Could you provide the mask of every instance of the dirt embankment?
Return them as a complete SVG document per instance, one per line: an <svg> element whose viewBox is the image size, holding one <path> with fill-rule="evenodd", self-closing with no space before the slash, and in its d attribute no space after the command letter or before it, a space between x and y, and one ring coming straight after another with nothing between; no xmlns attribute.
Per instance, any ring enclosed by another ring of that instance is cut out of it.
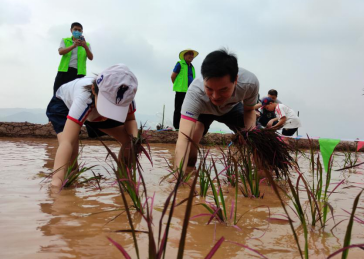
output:
<svg viewBox="0 0 364 259"><path fill-rule="evenodd" d="M56 138L56 135L51 124L36 124L25 122L0 122L0 137L6 137L23 138L27 137L46 138ZM158 131L150 130L145 132L148 134L149 143L176 143L178 133L173 131ZM205 136L201 142L201 144L208 145L225 145L231 142L232 134L209 133ZM346 150L355 151L356 146L356 142L341 141L337 146L336 150ZM299 140L290 139L290 143L293 145L297 145L297 147L301 149L305 149L309 148L309 141L306 139L297 139ZM88 139L86 128L82 127L80 135L80 139ZM318 140L313 140L313 144L315 148L319 148ZM106 135L101 139L109 139Z"/></svg>

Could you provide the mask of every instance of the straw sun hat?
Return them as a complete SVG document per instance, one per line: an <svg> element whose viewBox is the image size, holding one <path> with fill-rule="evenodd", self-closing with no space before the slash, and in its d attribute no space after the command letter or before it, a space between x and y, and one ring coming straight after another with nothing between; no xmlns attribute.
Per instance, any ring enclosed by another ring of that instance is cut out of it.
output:
<svg viewBox="0 0 364 259"><path fill-rule="evenodd" d="M192 49L186 49L182 51L181 51L179 55L180 60L183 60L184 58L185 53L192 51L194 54L194 58L199 54L198 52Z"/></svg>

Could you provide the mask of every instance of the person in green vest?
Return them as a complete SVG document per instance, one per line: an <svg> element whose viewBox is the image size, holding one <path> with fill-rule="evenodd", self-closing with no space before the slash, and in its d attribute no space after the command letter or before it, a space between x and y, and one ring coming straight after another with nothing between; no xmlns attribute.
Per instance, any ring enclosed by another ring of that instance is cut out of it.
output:
<svg viewBox="0 0 364 259"><path fill-rule="evenodd" d="M55 79L53 93L54 96L60 86L73 80L77 78L85 77L86 73L86 65L87 57L89 60L93 60L93 55L90 44L88 43L82 35L83 31L83 27L79 22L75 22L71 24L71 29L72 37L64 38L61 41L58 51L62 58L59 65L57 75Z"/></svg>
<svg viewBox="0 0 364 259"><path fill-rule="evenodd" d="M191 49L187 49L180 52L179 57L180 61L178 61L172 73L171 78L173 85L173 89L176 93L175 98L175 107L173 121L173 125L176 130L179 130L179 126L181 115L181 108L189 86L192 82L195 77L195 70L192 64L193 59L199 54L197 51Z"/></svg>

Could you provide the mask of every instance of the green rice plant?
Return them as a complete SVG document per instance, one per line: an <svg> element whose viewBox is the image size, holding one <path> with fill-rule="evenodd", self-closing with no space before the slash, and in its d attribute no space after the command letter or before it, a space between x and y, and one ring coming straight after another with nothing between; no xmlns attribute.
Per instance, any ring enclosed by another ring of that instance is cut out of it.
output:
<svg viewBox="0 0 364 259"><path fill-rule="evenodd" d="M161 124L160 122L156 127L157 130L161 130L165 129L164 121L165 113L165 105L163 105L163 109L162 118Z"/></svg>
<svg viewBox="0 0 364 259"><path fill-rule="evenodd" d="M344 163L343 167L353 167L357 162L359 157L357 149L358 142L356 142L355 152L350 151L350 148L346 148L348 149L342 153L344 153Z"/></svg>
<svg viewBox="0 0 364 259"><path fill-rule="evenodd" d="M324 225L323 228L326 224L327 216L330 206L329 202L328 201L329 197L332 192L330 193L328 190L331 180L331 176L333 161L333 153L330 157L328 166L328 170L326 174L325 188L324 191L322 199L323 203L324 201L323 214L323 221ZM319 164L319 161L318 162Z"/></svg>
<svg viewBox="0 0 364 259"><path fill-rule="evenodd" d="M329 255L328 259L342 252L342 259L346 259L348 256L349 250L350 248L359 247L363 249L364 249L364 244L360 244L350 245L351 241L352 230L355 217L355 213L359 202L360 197L363 191L364 190L361 190L354 200L352 211L350 215L350 217L345 236L343 246L344 247L335 252L330 255Z"/></svg>
<svg viewBox="0 0 364 259"><path fill-rule="evenodd" d="M208 150L205 155L204 153L199 151L200 157L200 163L197 170L199 179L200 191L200 196L202 197L206 197L207 195L207 193L210 187L209 175L211 174L211 166L212 168L211 162L208 166L207 163L207 157L209 153L209 150Z"/></svg>
<svg viewBox="0 0 364 259"><path fill-rule="evenodd" d="M110 149L102 140L100 140L106 149L109 155L113 159L116 164L116 167L112 165L112 169L115 174L120 191L122 190L126 192L129 196L133 203L133 207L139 212L143 213L143 192L140 191L141 180L139 172L143 170L139 161L142 154L144 154L152 164L150 153L150 149L149 145L147 141L147 137L143 131L143 127L142 125L136 138L131 138L129 148L125 148L121 151L122 159L118 159L117 155L113 152ZM148 196L144 195L144 199L147 199ZM142 145L145 144L146 148ZM139 174L139 178L137 177Z"/></svg>
<svg viewBox="0 0 364 259"><path fill-rule="evenodd" d="M293 221L290 216L287 210L285 202L281 195L279 190L282 189L274 180L271 174L268 170L264 169L265 174L271 184L274 191L280 202L283 209L285 213L291 228L294 237L297 245L298 250L300 254L300 257L303 258L303 256L300 243L298 237L298 236L293 225ZM308 258L308 253L305 252L305 258ZM283 189L283 193L286 193L285 189L284 191ZM306 244L305 246L305 251L306 249Z"/></svg>
<svg viewBox="0 0 364 259"><path fill-rule="evenodd" d="M325 227L327 220L327 216L329 209L333 215L333 209L329 202L329 198L332 193L343 183L343 181L339 182L332 191L329 191L329 187L331 183L331 178L333 163L334 156L330 155L328 170L325 177L322 164L320 161L320 153L315 154L314 148L312 142L312 140L308 137L310 145L310 152L311 156L310 158L310 162L312 177L311 186L307 186L307 182L305 179L305 187L308 195L309 203L311 210L311 216L312 220L311 223L314 227L316 221L320 219L321 227ZM323 203L321 211L319 206L316 205L320 203Z"/></svg>
<svg viewBox="0 0 364 259"><path fill-rule="evenodd" d="M100 181L102 178L101 174L96 175L92 170L95 166L86 167L84 163L78 164L78 161L82 153L83 149L83 147L81 147L80 151L75 160L67 167L62 184L59 191L60 191L64 188L68 188L76 185L79 184L91 183L91 182L95 181L99 189L101 190ZM54 174L61 170L62 170L68 165L63 165L46 176L40 183L50 180ZM91 171L93 175L92 177L85 177L84 174L85 173L89 171Z"/></svg>
<svg viewBox="0 0 364 259"><path fill-rule="evenodd" d="M240 178L241 185L239 187L243 195L246 197L263 198L265 194L261 194L260 189L260 184L263 179L261 180L258 174L258 167L253 164L252 158L253 156L249 147L245 146L239 146L238 148L240 156L236 159L234 159L234 167L238 174Z"/></svg>
<svg viewBox="0 0 364 259"><path fill-rule="evenodd" d="M96 181L100 189L101 189L99 182L99 181L102 177L100 174L96 175L91 169L95 167L96 166L86 167L84 162L77 166L75 164L77 160L76 159L72 166L69 166L66 171L64 180L61 188L65 188L70 187L76 184L83 184L92 181ZM83 176L84 173L91 170L94 176L87 178ZM77 169L72 169L75 168Z"/></svg>
<svg viewBox="0 0 364 259"><path fill-rule="evenodd" d="M287 192L286 194L291 200L293 204L298 217L302 225L302 226L304 233L305 245L304 250L304 254L306 259L309 258L308 251L308 228L306 220L306 216L303 207L302 208L298 187L300 179L302 179L302 175L300 175L297 180L296 187L292 184L291 180L288 176L287 179L291 193L291 197Z"/></svg>
<svg viewBox="0 0 364 259"><path fill-rule="evenodd" d="M221 163L224 167L225 169L225 173L227 181L232 187L235 187L236 180L235 177L235 172L233 167L232 166L233 162L232 160L235 154L232 153L231 146L228 146L227 152L225 154L225 151L221 148L220 147L220 152L222 156L222 159L220 159Z"/></svg>
<svg viewBox="0 0 364 259"><path fill-rule="evenodd" d="M205 216L210 216L209 220L207 224L210 224L213 219L216 219L218 222L227 224L232 221L233 227L238 223L237 216L237 204L238 182L235 183L235 197L232 203L230 213L230 217L228 217L228 212L222 188L221 182L219 178L219 174L217 169L216 164L213 158L211 158L212 166L215 173L215 177L213 180L211 177L211 173L207 174L208 179L211 187L212 193L212 197L214 202L207 202L197 204L204 207L209 213L207 214L200 214L191 218L195 218ZM235 178L237 182L237 174ZM216 179L216 187L214 182Z"/></svg>
<svg viewBox="0 0 364 259"><path fill-rule="evenodd" d="M135 230L130 213L130 209L126 200L123 188L120 189L131 230L124 230L124 232L131 232L133 236L134 245L136 252L137 258L140 258L138 242L135 233L139 232L148 234L148 258L153 259L165 258L166 254L169 229L171 225L171 221L176 205L177 190L181 186L182 180L182 174L180 173L177 178L173 190L169 195L165 201L160 222L159 220L158 237L156 241L153 232L154 232L152 218L149 212L149 202L146 200L146 205L147 209L142 211L142 214L147 224L148 231L143 231ZM198 174L192 174L193 180L188 198L182 202L187 201L185 216L183 223L177 258L182 259L183 257L188 226L195 194L195 189L198 178ZM115 245L124 256L126 258L132 258L126 251L123 246L110 238L108 238L111 243ZM146 185L141 170L138 170L141 180L141 185L146 197L148 197ZM168 208L169 212L166 223L163 222L164 217L167 213ZM181 161L178 170L182 170L183 165L183 161ZM162 230L163 226L165 226L163 232Z"/></svg>
<svg viewBox="0 0 364 259"><path fill-rule="evenodd" d="M307 138L309 142L309 151L310 155L309 158L311 170L312 173L314 173L315 169L315 148L314 148L312 139L307 135Z"/></svg>

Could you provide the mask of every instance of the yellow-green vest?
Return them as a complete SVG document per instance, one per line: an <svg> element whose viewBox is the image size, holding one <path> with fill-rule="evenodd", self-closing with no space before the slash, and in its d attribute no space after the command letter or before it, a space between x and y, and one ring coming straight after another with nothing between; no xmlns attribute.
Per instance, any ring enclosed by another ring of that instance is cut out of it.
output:
<svg viewBox="0 0 364 259"><path fill-rule="evenodd" d="M87 55L86 51L82 46L78 46L77 49L77 74L80 75L86 75L86 65ZM58 68L58 71L63 72L67 72L68 70L69 64L71 59L72 51L68 52L68 53L63 55ZM68 38L64 38L65 48L69 47L73 45L72 37ZM89 42L86 42L87 46L89 46Z"/></svg>
<svg viewBox="0 0 364 259"><path fill-rule="evenodd" d="M188 66L185 60L182 60L177 63L180 63L181 67L181 69L174 82L173 87L173 91L180 92L187 92L188 88ZM193 75L193 78L195 78L195 70L191 63Z"/></svg>

